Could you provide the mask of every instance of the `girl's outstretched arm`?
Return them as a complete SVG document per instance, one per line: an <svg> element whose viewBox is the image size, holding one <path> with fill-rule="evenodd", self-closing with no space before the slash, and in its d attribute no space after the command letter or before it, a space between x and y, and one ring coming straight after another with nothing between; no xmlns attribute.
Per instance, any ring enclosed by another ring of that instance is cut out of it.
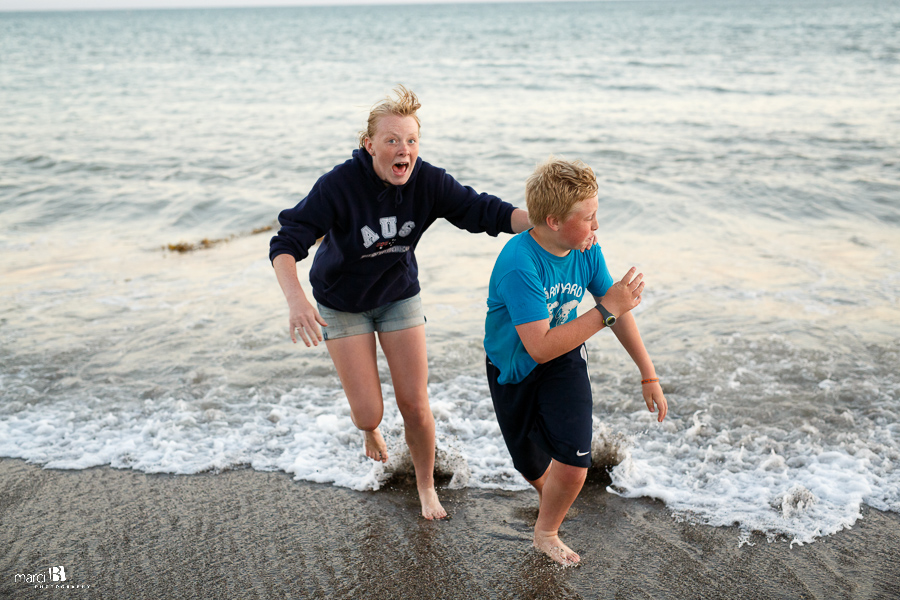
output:
<svg viewBox="0 0 900 600"><path fill-rule="evenodd" d="M529 219L527 212L521 209L515 209L511 215L511 227L514 233L519 233L533 227Z"/></svg>

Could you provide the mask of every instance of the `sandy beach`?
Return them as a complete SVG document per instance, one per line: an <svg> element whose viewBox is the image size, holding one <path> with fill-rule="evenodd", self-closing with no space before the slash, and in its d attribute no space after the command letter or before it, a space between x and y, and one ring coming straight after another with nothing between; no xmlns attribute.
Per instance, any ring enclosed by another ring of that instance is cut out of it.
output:
<svg viewBox="0 0 900 600"><path fill-rule="evenodd" d="M553 598L758 598L897 599L900 588L900 515L868 509L854 528L800 547L754 535L751 545L738 546L739 530L677 522L660 502L623 499L607 492L605 481L589 481L564 524L562 537L584 557L579 568L560 569L530 549L530 530L536 515L534 493L466 490L441 490L452 520L428 523L418 516L414 486L399 480L376 492L358 492L338 487L294 481L287 474L244 469L190 476L153 475L101 467L82 471L45 470L19 460L1 459L0 466L0 596L7 598L285 598L408 599ZM59 565L65 568L66 582L26 584L15 575L39 574Z"/></svg>

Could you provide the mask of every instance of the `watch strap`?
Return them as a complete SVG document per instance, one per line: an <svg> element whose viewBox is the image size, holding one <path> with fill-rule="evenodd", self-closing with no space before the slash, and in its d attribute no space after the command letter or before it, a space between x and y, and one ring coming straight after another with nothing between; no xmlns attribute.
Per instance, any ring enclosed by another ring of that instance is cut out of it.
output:
<svg viewBox="0 0 900 600"><path fill-rule="evenodd" d="M601 314L603 319L604 324L608 327L614 325L616 321L616 317L605 308L602 304L598 303L595 307Z"/></svg>

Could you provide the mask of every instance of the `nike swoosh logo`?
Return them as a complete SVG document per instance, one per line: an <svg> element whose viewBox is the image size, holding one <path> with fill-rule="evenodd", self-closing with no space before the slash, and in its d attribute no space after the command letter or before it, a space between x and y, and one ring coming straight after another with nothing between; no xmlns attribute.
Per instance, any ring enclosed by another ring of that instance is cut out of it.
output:
<svg viewBox="0 0 900 600"><path fill-rule="evenodd" d="M576 455L580 457L581 456L583 456L589 454L589 451L582 452L578 451L576 451Z"/></svg>

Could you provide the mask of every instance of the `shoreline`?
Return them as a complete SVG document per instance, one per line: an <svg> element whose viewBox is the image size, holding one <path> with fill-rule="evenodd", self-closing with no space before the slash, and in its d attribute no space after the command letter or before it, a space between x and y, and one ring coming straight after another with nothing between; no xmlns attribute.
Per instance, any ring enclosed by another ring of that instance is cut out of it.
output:
<svg viewBox="0 0 900 600"><path fill-rule="evenodd" d="M0 467L0 593L2 597L45 598L54 591L15 581L15 576L48 572L51 567L63 566L71 592L86 598L417 598L655 598L867 598L888 600L900 587L900 515L866 507L856 526L802 547L753 534L750 545L739 546L739 530L678 522L660 501L625 499L605 491L606 483L589 481L562 526L560 536L584 558L580 566L562 569L531 548L531 528L537 515L535 493L468 489L438 491L452 519L433 523L421 518L414 484L397 481L376 492L359 492L330 485L295 481L288 474L241 469L197 475L159 475L102 467L76 471L46 470L18 459L1 458Z"/></svg>

